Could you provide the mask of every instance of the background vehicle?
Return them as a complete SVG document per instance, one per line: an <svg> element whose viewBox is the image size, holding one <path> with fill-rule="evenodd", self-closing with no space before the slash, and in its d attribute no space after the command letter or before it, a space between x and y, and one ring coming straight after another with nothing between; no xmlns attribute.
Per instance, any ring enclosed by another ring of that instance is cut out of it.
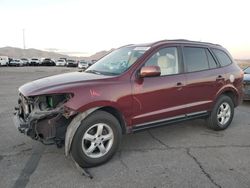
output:
<svg viewBox="0 0 250 188"><path fill-rule="evenodd" d="M66 66L69 67L77 67L78 65L77 61L73 60L69 60L71 59L67 60Z"/></svg>
<svg viewBox="0 0 250 188"><path fill-rule="evenodd" d="M244 77L243 81L244 89L244 95L243 100L250 100L250 67L248 67L244 69Z"/></svg>
<svg viewBox="0 0 250 188"><path fill-rule="evenodd" d="M62 59L66 61L67 63L67 58L65 58L62 57L58 59Z"/></svg>
<svg viewBox="0 0 250 188"><path fill-rule="evenodd" d="M41 65L41 61L37 58L31 58L30 61L30 65L32 66L36 66Z"/></svg>
<svg viewBox="0 0 250 188"><path fill-rule="evenodd" d="M0 66L7 66L9 62L9 58L6 56L0 56Z"/></svg>
<svg viewBox="0 0 250 188"><path fill-rule="evenodd" d="M66 66L66 60L64 59L61 59L57 60L55 64L57 65L55 66Z"/></svg>
<svg viewBox="0 0 250 188"><path fill-rule="evenodd" d="M149 44L129 45L116 49L95 63L85 71L57 75L27 83L19 88L20 95L18 107L16 111L15 122L21 132L26 133L32 138L37 139L45 143L65 144L65 155L71 153L75 161L82 167L91 167L104 163L112 157L119 146L122 134L129 133L197 118L205 119L209 128L217 131L226 129L231 123L234 116L234 108L238 106L242 99L242 90L243 72L233 60L229 53L222 46L209 43L181 40L165 40Z"/></svg>
<svg viewBox="0 0 250 188"><path fill-rule="evenodd" d="M10 61L9 66L23 66L24 64L22 60L18 59L12 59L14 60Z"/></svg>
<svg viewBox="0 0 250 188"><path fill-rule="evenodd" d="M42 62L41 65L46 66L55 66L56 65L54 61L53 60L49 58L45 58Z"/></svg>
<svg viewBox="0 0 250 188"><path fill-rule="evenodd" d="M78 68L83 69L87 69L89 65L87 61L81 60L80 62L79 60L78 67Z"/></svg>
<svg viewBox="0 0 250 188"><path fill-rule="evenodd" d="M96 63L98 61L96 60L91 60L88 64L88 66L90 66Z"/></svg>
<svg viewBox="0 0 250 188"><path fill-rule="evenodd" d="M22 61L24 65L27 65L25 66L29 65L29 60L26 58L21 58Z"/></svg>

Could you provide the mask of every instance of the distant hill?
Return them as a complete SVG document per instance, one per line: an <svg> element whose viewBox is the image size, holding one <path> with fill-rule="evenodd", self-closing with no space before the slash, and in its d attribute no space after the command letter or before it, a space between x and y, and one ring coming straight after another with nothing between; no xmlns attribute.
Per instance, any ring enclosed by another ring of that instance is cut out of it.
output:
<svg viewBox="0 0 250 188"><path fill-rule="evenodd" d="M239 59L241 60L237 59L235 60L241 68L245 68L249 66L250 66L250 59L248 60L243 60Z"/></svg>
<svg viewBox="0 0 250 188"><path fill-rule="evenodd" d="M115 49L112 49L108 51L101 51L94 54L89 57L86 58L89 60L98 60L107 54L114 50Z"/></svg>
<svg viewBox="0 0 250 188"><path fill-rule="evenodd" d="M25 50L20 48L8 47L2 47L4 48L0 48L0 55L9 56L7 57L16 58L30 58L34 57L41 58L52 58L57 59L61 57L66 58L70 58L70 56L65 55L52 52L45 51L34 49L25 49Z"/></svg>
<svg viewBox="0 0 250 188"><path fill-rule="evenodd" d="M97 60L99 59L114 49L112 49L109 51L101 51L94 54L89 57L80 57L64 55L59 53L52 52L39 50L30 48L31 49L24 49L12 47L3 47L1 48L0 49L0 56L7 56L11 58L34 58L32 57L41 58L49 58L56 59L63 58L79 60L81 59L88 60Z"/></svg>
<svg viewBox="0 0 250 188"><path fill-rule="evenodd" d="M80 57L64 55L59 53L52 52L39 50L30 48L31 49L24 49L12 47L2 47L4 48L0 48L0 56L7 56L13 58L30 58L34 57L41 58L49 58L56 59L63 58L79 60L87 60L89 61L94 60L98 60L107 54L114 50L115 49L112 49L108 51L101 51L94 54L88 57ZM243 68L249 66L250 66L250 58L249 60L245 60L237 59L235 60L239 65L239 66Z"/></svg>

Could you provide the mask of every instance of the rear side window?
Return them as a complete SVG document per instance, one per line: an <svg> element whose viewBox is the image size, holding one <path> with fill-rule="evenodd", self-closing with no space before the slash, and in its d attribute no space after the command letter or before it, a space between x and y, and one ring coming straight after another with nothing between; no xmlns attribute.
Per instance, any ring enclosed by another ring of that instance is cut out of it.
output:
<svg viewBox="0 0 250 188"><path fill-rule="evenodd" d="M213 57L209 51L209 50L206 49L207 57L208 58L209 66L211 69L216 68L217 68L217 64Z"/></svg>
<svg viewBox="0 0 250 188"><path fill-rule="evenodd" d="M184 47L183 49L185 64L187 68L187 72L191 72L204 70L209 69L208 60L205 49L204 48L192 47Z"/></svg>
<svg viewBox="0 0 250 188"><path fill-rule="evenodd" d="M216 49L212 49L212 50L216 56L219 61L221 65L221 66L225 66L231 64L232 62L228 55L224 52L221 50Z"/></svg>

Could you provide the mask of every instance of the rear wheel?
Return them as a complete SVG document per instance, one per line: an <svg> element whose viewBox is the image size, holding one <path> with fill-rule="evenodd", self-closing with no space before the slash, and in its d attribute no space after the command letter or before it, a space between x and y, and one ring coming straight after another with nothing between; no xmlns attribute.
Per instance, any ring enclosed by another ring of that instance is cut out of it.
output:
<svg viewBox="0 0 250 188"><path fill-rule="evenodd" d="M234 115L234 106L233 102L231 98L225 95L221 95L223 96L220 96L215 105L208 119L207 120L208 127L214 130L223 130L227 128L230 125Z"/></svg>
<svg viewBox="0 0 250 188"><path fill-rule="evenodd" d="M117 119L112 115L104 111L97 111L92 114L84 120L82 121L81 125L78 129L73 139L72 146L72 155L76 162L82 167L91 167L99 165L106 162L113 156L117 149L120 143L121 137L121 128L119 123Z"/></svg>

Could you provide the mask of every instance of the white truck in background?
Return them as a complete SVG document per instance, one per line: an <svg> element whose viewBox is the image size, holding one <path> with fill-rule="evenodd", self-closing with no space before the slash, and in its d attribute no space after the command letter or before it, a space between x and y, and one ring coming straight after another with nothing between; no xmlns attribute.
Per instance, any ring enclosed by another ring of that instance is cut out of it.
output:
<svg viewBox="0 0 250 188"><path fill-rule="evenodd" d="M0 56L0 66L7 66L9 62L9 58L6 56Z"/></svg>

